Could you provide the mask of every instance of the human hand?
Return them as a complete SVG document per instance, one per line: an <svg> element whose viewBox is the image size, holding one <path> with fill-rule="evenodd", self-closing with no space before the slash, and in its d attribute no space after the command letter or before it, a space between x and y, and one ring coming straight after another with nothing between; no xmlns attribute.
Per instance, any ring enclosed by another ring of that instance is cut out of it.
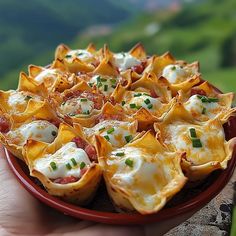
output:
<svg viewBox="0 0 236 236"><path fill-rule="evenodd" d="M9 169L7 162L4 157L4 152L3 148L0 148L0 206L0 235L44 235L48 236L55 235L61 235L68 236L73 235L88 236L92 235L97 236L103 236L107 235L118 236L126 236L133 235L137 236L152 235L158 236L163 234L175 226L179 224L191 216L193 212L181 217L159 223L142 226L126 226L108 225L75 219L58 212L46 206L38 201L25 190L17 181Z"/></svg>

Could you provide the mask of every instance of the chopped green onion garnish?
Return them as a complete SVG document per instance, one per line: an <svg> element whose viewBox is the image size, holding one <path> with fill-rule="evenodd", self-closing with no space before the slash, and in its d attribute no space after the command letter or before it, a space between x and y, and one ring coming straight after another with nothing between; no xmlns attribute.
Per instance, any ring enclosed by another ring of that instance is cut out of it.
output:
<svg viewBox="0 0 236 236"><path fill-rule="evenodd" d="M143 103L147 104L151 103L149 99L147 99L143 101L145 102Z"/></svg>
<svg viewBox="0 0 236 236"><path fill-rule="evenodd" d="M81 162L80 165L80 169L82 169L86 166L85 162Z"/></svg>
<svg viewBox="0 0 236 236"><path fill-rule="evenodd" d="M201 143L200 139L196 138L192 138L192 143L193 147L198 148L202 147L202 143Z"/></svg>
<svg viewBox="0 0 236 236"><path fill-rule="evenodd" d="M91 87L93 87L93 84L95 83L89 83L87 84Z"/></svg>
<svg viewBox="0 0 236 236"><path fill-rule="evenodd" d="M116 85L112 85L111 87L115 89L116 87Z"/></svg>
<svg viewBox="0 0 236 236"><path fill-rule="evenodd" d="M114 84L116 84L116 79L111 79L111 83Z"/></svg>
<svg viewBox="0 0 236 236"><path fill-rule="evenodd" d="M101 77L101 82L106 82L107 80L108 79L102 78Z"/></svg>
<svg viewBox="0 0 236 236"><path fill-rule="evenodd" d="M176 70L176 67L174 66L171 67L172 70Z"/></svg>
<svg viewBox="0 0 236 236"><path fill-rule="evenodd" d="M105 130L105 127L103 127L98 130L100 131Z"/></svg>
<svg viewBox="0 0 236 236"><path fill-rule="evenodd" d="M105 135L104 138L108 141L110 141L110 139L108 135Z"/></svg>
<svg viewBox="0 0 236 236"><path fill-rule="evenodd" d="M81 52L76 54L78 56L84 55L83 54L85 53Z"/></svg>
<svg viewBox="0 0 236 236"><path fill-rule="evenodd" d="M133 167L133 160L129 159L128 157L125 161L125 164L129 166L129 167Z"/></svg>
<svg viewBox="0 0 236 236"><path fill-rule="evenodd" d="M220 100L217 98L208 98L208 101L211 102L218 102Z"/></svg>
<svg viewBox="0 0 236 236"><path fill-rule="evenodd" d="M136 93L138 94L134 94L134 97L139 97L143 95L140 93Z"/></svg>
<svg viewBox="0 0 236 236"><path fill-rule="evenodd" d="M56 170L57 168L57 166L55 162L50 162L50 165L53 170Z"/></svg>
<svg viewBox="0 0 236 236"><path fill-rule="evenodd" d="M70 170L73 168L71 166L70 163L67 163L66 166L67 169Z"/></svg>
<svg viewBox="0 0 236 236"><path fill-rule="evenodd" d="M201 99L202 102L205 103L209 102L208 98L203 96Z"/></svg>
<svg viewBox="0 0 236 236"><path fill-rule="evenodd" d="M136 105L136 108L139 109L143 106L140 106Z"/></svg>
<svg viewBox="0 0 236 236"><path fill-rule="evenodd" d="M194 128L190 128L189 130L190 132L190 136L193 138L197 138L196 131Z"/></svg>
<svg viewBox="0 0 236 236"><path fill-rule="evenodd" d="M206 109L205 106L202 110L202 114L206 114Z"/></svg>
<svg viewBox="0 0 236 236"><path fill-rule="evenodd" d="M123 107L125 105L125 101L122 101L121 105L122 104Z"/></svg>
<svg viewBox="0 0 236 236"><path fill-rule="evenodd" d="M89 100L86 98L81 98L80 101L83 102L87 102Z"/></svg>
<svg viewBox="0 0 236 236"><path fill-rule="evenodd" d="M136 104L132 104L134 103L130 104L130 108L136 108Z"/></svg>
<svg viewBox="0 0 236 236"><path fill-rule="evenodd" d="M57 132L55 131L53 131L51 132L52 136L56 136L57 134Z"/></svg>
<svg viewBox="0 0 236 236"><path fill-rule="evenodd" d="M143 93L143 95L151 97L152 96L146 93Z"/></svg>
<svg viewBox="0 0 236 236"><path fill-rule="evenodd" d="M102 87L102 83L100 82L98 83L97 84L98 88L101 87Z"/></svg>
<svg viewBox="0 0 236 236"><path fill-rule="evenodd" d="M104 91L108 91L108 85L104 85Z"/></svg>
<svg viewBox="0 0 236 236"><path fill-rule="evenodd" d="M74 159L76 158L71 158L71 161L74 166L78 165L77 164L76 160Z"/></svg>
<svg viewBox="0 0 236 236"><path fill-rule="evenodd" d="M153 104L149 104L147 107L149 108L147 109L152 109L153 108Z"/></svg>
<svg viewBox="0 0 236 236"><path fill-rule="evenodd" d="M97 82L97 83L101 82L101 77L99 76L96 78Z"/></svg>
<svg viewBox="0 0 236 236"><path fill-rule="evenodd" d="M63 104L60 105L65 105L66 102L65 101L61 103Z"/></svg>
<svg viewBox="0 0 236 236"><path fill-rule="evenodd" d="M112 128L108 130L107 129L107 134L110 134L114 132L115 130L116 129Z"/></svg>
<svg viewBox="0 0 236 236"><path fill-rule="evenodd" d="M71 55L66 55L65 58L71 58L73 56Z"/></svg>
<svg viewBox="0 0 236 236"><path fill-rule="evenodd" d="M129 136L125 136L125 139L128 144L133 138L132 135L127 135Z"/></svg>
<svg viewBox="0 0 236 236"><path fill-rule="evenodd" d="M126 154L124 152L120 152L115 154L117 156L124 156Z"/></svg>
<svg viewBox="0 0 236 236"><path fill-rule="evenodd" d="M88 109L87 111L83 112L83 114L87 115L91 114L90 113Z"/></svg>

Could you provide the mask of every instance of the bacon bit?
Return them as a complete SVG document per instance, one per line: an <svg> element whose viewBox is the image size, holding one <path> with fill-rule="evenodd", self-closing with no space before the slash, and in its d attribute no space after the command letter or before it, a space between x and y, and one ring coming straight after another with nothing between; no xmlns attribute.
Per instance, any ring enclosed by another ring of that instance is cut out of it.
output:
<svg viewBox="0 0 236 236"><path fill-rule="evenodd" d="M156 98L158 98L158 96L154 90L150 90L150 93L151 97Z"/></svg>
<svg viewBox="0 0 236 236"><path fill-rule="evenodd" d="M91 161L96 161L97 159L97 155L95 147L86 142L85 140L80 137L76 137L72 139L72 142L75 142L77 147L82 149L86 152L88 156Z"/></svg>
<svg viewBox="0 0 236 236"><path fill-rule="evenodd" d="M61 122L58 120L54 120L52 119L47 121L51 123L54 125L55 125L58 129Z"/></svg>
<svg viewBox="0 0 236 236"><path fill-rule="evenodd" d="M78 90L76 91L72 91L66 94L63 100L64 102L70 99L75 97L79 97L82 92L83 91Z"/></svg>
<svg viewBox="0 0 236 236"><path fill-rule="evenodd" d="M5 133L6 133L10 130L10 126L9 122L5 117L1 116L0 117L0 132Z"/></svg>
<svg viewBox="0 0 236 236"><path fill-rule="evenodd" d="M109 99L110 103L113 105L117 104L116 103L115 99L112 95Z"/></svg>
<svg viewBox="0 0 236 236"><path fill-rule="evenodd" d="M142 64L141 64L139 65L138 65L131 67L131 70L139 74L141 74L143 72L144 68Z"/></svg>
<svg viewBox="0 0 236 236"><path fill-rule="evenodd" d="M75 142L77 147L82 149L86 149L84 148L88 145L86 141L83 139L79 137L76 137L72 139L72 142Z"/></svg>
<svg viewBox="0 0 236 236"><path fill-rule="evenodd" d="M79 178L77 177L71 176L67 176L69 177L61 177L54 180L52 181L55 183L60 184L64 184L73 183L79 180Z"/></svg>
<svg viewBox="0 0 236 236"><path fill-rule="evenodd" d="M105 100L105 96L101 93L94 93L86 91L82 93L81 96L82 97L86 98L91 101L93 101L94 105L94 108L98 110L100 110L102 107Z"/></svg>
<svg viewBox="0 0 236 236"><path fill-rule="evenodd" d="M95 161L97 160L97 155L95 147L91 145L87 145L85 148L85 152L86 152L90 160Z"/></svg>
<svg viewBox="0 0 236 236"><path fill-rule="evenodd" d="M199 95L206 96L207 95L205 91L201 89L197 88L192 88L191 91L191 96L198 94Z"/></svg>

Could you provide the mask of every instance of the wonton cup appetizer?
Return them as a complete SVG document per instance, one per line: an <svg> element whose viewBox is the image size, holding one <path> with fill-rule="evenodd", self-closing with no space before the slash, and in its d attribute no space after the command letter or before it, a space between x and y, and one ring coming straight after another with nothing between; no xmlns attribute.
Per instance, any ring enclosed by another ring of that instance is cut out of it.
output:
<svg viewBox="0 0 236 236"><path fill-rule="evenodd" d="M4 146L10 151L17 157L23 160L22 151L23 146L27 141L28 139L32 139L40 141L47 143L51 143L57 137L58 129L56 125L60 123L60 120L56 116L52 110L46 102L40 109L29 112L31 113L27 116L25 115L21 117L4 114L1 118L1 125L0 139ZM9 127L3 130L3 120L5 120L5 126Z"/></svg>
<svg viewBox="0 0 236 236"><path fill-rule="evenodd" d="M225 169L227 166L227 162L231 159L233 150L233 145L230 145L235 141L232 139L226 142L222 123L226 122L228 118L232 115L232 110L225 114L225 120L221 122L218 118L210 119L206 122L196 122L193 118L190 113L188 113L180 103L176 103L162 121L154 124L158 139L168 148L173 151L177 151L186 152L186 156L182 160L182 168L187 177L192 181L203 179L213 171L217 169Z"/></svg>
<svg viewBox="0 0 236 236"><path fill-rule="evenodd" d="M101 176L102 174L100 166L96 162L96 149L84 139L79 132L77 132L69 126L61 123L58 135L54 142L50 144L32 140L28 140L27 144L24 147L24 157L30 171L30 175L36 177L45 187L49 194L59 197L67 201L80 205L87 205L92 199L100 182Z"/></svg>
<svg viewBox="0 0 236 236"><path fill-rule="evenodd" d="M183 175L180 164L181 158L185 153L172 153L165 149L155 138L149 131L143 137L139 138L121 148L113 150L109 144L101 136L96 136L99 162L103 170L103 174L109 195L117 208L122 210L131 211L135 210L142 214L150 214L158 211L163 208L167 201L173 197L178 192L179 192L188 179Z"/></svg>

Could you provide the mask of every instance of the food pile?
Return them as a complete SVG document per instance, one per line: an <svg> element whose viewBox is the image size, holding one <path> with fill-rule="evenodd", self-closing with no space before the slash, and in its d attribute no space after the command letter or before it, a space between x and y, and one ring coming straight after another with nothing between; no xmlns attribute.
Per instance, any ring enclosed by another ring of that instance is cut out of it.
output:
<svg viewBox="0 0 236 236"><path fill-rule="evenodd" d="M223 126L236 111L231 105L234 97L233 93L223 94L206 81L202 80L197 61L191 64L175 59L170 53L148 56L141 44L137 44L128 52L114 53L105 46L98 50L91 44L85 49L73 50L64 45L59 45L56 50L54 61L47 67L32 65L28 66L28 73L20 72L18 90L0 91L0 142L13 154L25 162L29 169L31 176L36 177L50 194L77 205L85 205L92 201L103 176L111 200L118 211L136 211L142 214L152 214L164 207L167 201L180 191L187 182L195 182L205 178L215 169L225 169L232 155L232 139L226 142Z"/></svg>

